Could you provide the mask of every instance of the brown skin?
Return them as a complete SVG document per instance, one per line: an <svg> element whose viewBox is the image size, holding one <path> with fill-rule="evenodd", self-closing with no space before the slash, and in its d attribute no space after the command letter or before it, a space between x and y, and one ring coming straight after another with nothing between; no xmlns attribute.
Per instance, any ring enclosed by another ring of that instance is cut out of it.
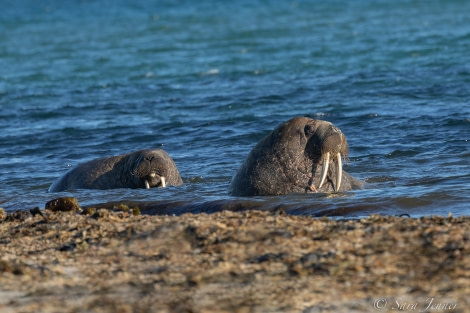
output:
<svg viewBox="0 0 470 313"><path fill-rule="evenodd" d="M163 187L161 177L165 177L165 185L170 185L179 186L183 183L176 165L171 157L163 149L151 149L147 150L142 150L118 156L107 157L93 160L77 166L53 183L49 189L50 192L57 192L72 189L104 189L127 188L146 188L146 180L149 187Z"/></svg>
<svg viewBox="0 0 470 313"><path fill-rule="evenodd" d="M342 179L339 190L336 185L337 181L337 158L333 157L339 154L346 159L348 155L348 145L345 137L339 129L329 122L302 117L296 117L278 126L253 148L232 180L229 191L232 195L243 196L266 195L283 195L291 193L320 192L342 192L363 187L363 183L342 170ZM326 178L320 189L320 185L324 156L329 152L330 154L329 166Z"/></svg>

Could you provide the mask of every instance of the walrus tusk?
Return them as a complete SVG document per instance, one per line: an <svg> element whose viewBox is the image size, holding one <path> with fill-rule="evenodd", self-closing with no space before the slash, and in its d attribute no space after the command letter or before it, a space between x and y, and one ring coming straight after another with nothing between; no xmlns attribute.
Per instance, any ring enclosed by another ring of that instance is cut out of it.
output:
<svg viewBox="0 0 470 313"><path fill-rule="evenodd" d="M330 154L328 151L324 156L323 160L322 169L322 174L320 183L318 189L322 189L321 188L327 176L329 166L329 162Z"/></svg>
<svg viewBox="0 0 470 313"><path fill-rule="evenodd" d="M339 153L337 153L337 181L335 191L337 191L337 193L340 189L342 178L342 167L341 154Z"/></svg>
<svg viewBox="0 0 470 313"><path fill-rule="evenodd" d="M163 176L160 177L161 187L166 187L166 178ZM150 189L150 185L148 180L146 180L148 179L144 180L145 187L146 189ZM156 176L156 174L151 172L150 177L152 177L152 178Z"/></svg>

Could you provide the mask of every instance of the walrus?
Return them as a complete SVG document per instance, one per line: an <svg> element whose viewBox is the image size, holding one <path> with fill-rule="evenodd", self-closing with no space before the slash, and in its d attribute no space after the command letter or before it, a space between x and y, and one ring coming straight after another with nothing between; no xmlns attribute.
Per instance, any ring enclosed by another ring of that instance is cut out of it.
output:
<svg viewBox="0 0 470 313"><path fill-rule="evenodd" d="M342 159L348 159L348 146L345 135L329 121L315 120L305 117L296 117L285 122L278 126L254 146L231 181L229 189L229 193L236 196L275 195L283 195L291 193L320 192L326 193L333 192L342 192L363 187L363 183L342 170Z"/></svg>
<svg viewBox="0 0 470 313"><path fill-rule="evenodd" d="M128 188L144 188L149 189L155 187L165 187L171 185L177 186L183 183L175 163L168 153L161 149L147 149L116 156L106 157L93 160L79 165L69 171L52 184L49 189L50 192L57 192L72 189L105 189Z"/></svg>

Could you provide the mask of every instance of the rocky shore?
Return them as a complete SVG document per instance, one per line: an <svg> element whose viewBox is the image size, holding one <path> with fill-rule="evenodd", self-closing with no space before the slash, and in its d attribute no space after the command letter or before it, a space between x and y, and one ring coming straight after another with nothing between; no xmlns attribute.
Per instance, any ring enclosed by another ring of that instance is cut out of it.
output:
<svg viewBox="0 0 470 313"><path fill-rule="evenodd" d="M373 216L359 220L339 220L286 215L283 211L270 212L256 211L234 212L226 211L210 214L185 214L177 216L158 216L140 215L138 211L122 207L114 210L102 209L87 211L38 210L0 214L0 312L113 312L322 312L470 312L470 217L434 217L414 218Z"/></svg>

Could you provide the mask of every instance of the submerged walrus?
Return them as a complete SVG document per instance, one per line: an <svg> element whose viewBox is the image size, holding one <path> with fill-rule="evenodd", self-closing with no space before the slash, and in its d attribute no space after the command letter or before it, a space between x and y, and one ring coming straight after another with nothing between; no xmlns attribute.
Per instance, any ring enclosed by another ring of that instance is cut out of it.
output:
<svg viewBox="0 0 470 313"><path fill-rule="evenodd" d="M169 185L173 185L177 186L183 183L175 163L168 153L161 149L149 149L134 152L118 156L107 157L93 160L77 166L53 183L49 189L50 192L57 192L72 189L104 189L127 188L140 188L165 187Z"/></svg>
<svg viewBox="0 0 470 313"><path fill-rule="evenodd" d="M234 195L244 196L259 195L282 195L292 193L319 192L341 192L362 187L363 183L346 173L342 168L342 158L348 158L348 147L346 139L342 132L330 122L301 117L296 117L278 126L255 146L249 154L231 182L229 192Z"/></svg>

